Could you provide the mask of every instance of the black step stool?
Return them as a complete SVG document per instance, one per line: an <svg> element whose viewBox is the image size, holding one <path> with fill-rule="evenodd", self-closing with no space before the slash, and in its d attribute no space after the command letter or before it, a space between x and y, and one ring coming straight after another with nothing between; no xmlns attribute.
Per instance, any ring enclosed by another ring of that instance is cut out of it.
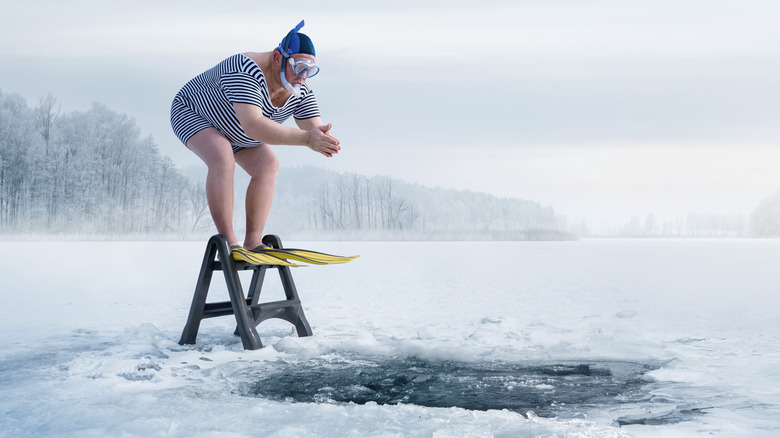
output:
<svg viewBox="0 0 780 438"><path fill-rule="evenodd" d="M244 349L255 350L263 347L255 327L263 321L273 318L283 319L295 325L299 337L313 335L310 326L306 318L291 274L290 267L274 265L254 265L249 263L236 261L232 258L227 238L222 235L213 235L208 242L196 287L188 319L183 331L179 344L194 344L200 324L202 319L234 314L237 322L236 334L241 337ZM278 269L287 300L258 303L266 271L271 268ZM230 301L205 303L214 270L222 270L224 274ZM241 270L254 270L248 294L245 298L238 273ZM266 235L263 239L263 244L278 249L282 249L281 241L277 235Z"/></svg>

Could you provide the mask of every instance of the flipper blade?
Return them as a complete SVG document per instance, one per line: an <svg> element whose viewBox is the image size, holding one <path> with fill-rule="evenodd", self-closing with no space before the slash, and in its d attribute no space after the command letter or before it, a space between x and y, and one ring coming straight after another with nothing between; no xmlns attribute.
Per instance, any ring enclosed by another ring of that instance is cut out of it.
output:
<svg viewBox="0 0 780 438"><path fill-rule="evenodd" d="M340 264L349 262L359 257L360 256L341 256L323 253L315 251L300 249L275 249L263 249L259 254L267 254L286 259L290 259L308 263L320 265L333 264Z"/></svg>

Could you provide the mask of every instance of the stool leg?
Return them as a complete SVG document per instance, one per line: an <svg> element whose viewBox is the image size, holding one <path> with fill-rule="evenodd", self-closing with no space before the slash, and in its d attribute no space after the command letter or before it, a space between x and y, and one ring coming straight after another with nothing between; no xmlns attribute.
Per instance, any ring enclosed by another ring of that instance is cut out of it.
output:
<svg viewBox="0 0 780 438"><path fill-rule="evenodd" d="M284 289L287 300L293 301L297 302L297 306L288 310L289 317L284 319L286 319L295 325L299 337L311 336L313 333L304 313L291 273L290 268L286 266L278 266L281 281ZM276 235L266 235L263 239L264 244L277 249L283 249L281 239Z"/></svg>
<svg viewBox="0 0 780 438"><path fill-rule="evenodd" d="M248 306L242 289L235 262L232 258L229 247L227 243L219 247L222 265L234 315L237 322L237 330L242 340L244 349L253 350L262 348L262 343L256 330L252 313Z"/></svg>
<svg viewBox="0 0 780 438"><path fill-rule="evenodd" d="M280 278L284 289L287 300L297 302L295 307L290 309L295 316L289 321L295 325L299 337L311 336L313 333L304 313L291 273L290 268L286 266L281 266L279 269Z"/></svg>
<svg viewBox="0 0 780 438"><path fill-rule="evenodd" d="M250 306L257 305L262 288L267 267L265 266L260 266L254 270L249 290L247 297ZM234 332L235 335L240 335L238 328L237 326Z"/></svg>
<svg viewBox="0 0 780 438"><path fill-rule="evenodd" d="M207 245L194 294L187 322L184 328L180 339L179 344L195 344L201 320L202 320L204 308L214 269L214 258L217 252L217 248L220 242L217 236L213 236Z"/></svg>

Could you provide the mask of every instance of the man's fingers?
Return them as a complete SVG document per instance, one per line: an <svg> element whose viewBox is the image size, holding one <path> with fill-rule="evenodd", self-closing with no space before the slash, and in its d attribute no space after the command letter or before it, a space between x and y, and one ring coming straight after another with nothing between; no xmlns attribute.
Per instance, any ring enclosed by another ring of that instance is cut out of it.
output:
<svg viewBox="0 0 780 438"><path fill-rule="evenodd" d="M338 146L340 142L334 137L331 136L327 134L326 133L323 137L323 140L328 143L335 146Z"/></svg>
<svg viewBox="0 0 780 438"><path fill-rule="evenodd" d="M329 130L332 128L332 124L328 123L327 125L321 125L310 131L311 139L311 144L310 148L318 152L327 157L331 157L340 150L339 141L334 137L329 134Z"/></svg>

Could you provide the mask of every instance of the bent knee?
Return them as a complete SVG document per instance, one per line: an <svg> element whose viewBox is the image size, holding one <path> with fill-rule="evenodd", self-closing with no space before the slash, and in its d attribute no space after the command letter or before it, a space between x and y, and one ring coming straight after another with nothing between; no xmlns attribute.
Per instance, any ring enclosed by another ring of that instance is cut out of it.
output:
<svg viewBox="0 0 780 438"><path fill-rule="evenodd" d="M210 172L228 173L233 174L236 166L236 162L232 152L226 153L222 151L219 153L214 153L210 155L208 161L204 160Z"/></svg>
<svg viewBox="0 0 780 438"><path fill-rule="evenodd" d="M206 164L210 171L218 171L233 172L235 169L235 159L230 142L218 131L214 128L208 128L200 131L191 137L186 146L196 154Z"/></svg>
<svg viewBox="0 0 780 438"><path fill-rule="evenodd" d="M271 154L266 160L264 160L263 166L265 173L277 175L280 168L280 162L278 158L275 154Z"/></svg>
<svg viewBox="0 0 780 438"><path fill-rule="evenodd" d="M253 178L271 179L275 179L277 176L280 168L279 161L276 157L272 157L274 158L265 161L254 166L250 175Z"/></svg>
<svg viewBox="0 0 780 438"><path fill-rule="evenodd" d="M207 165L209 172L214 172L222 174L228 174L233 175L235 171L235 161L226 159L224 160L215 160Z"/></svg>
<svg viewBox="0 0 780 438"><path fill-rule="evenodd" d="M277 174L279 170L280 166L280 162L276 154L269 148L266 148L258 157L256 164L257 168L263 173L268 174Z"/></svg>
<svg viewBox="0 0 780 438"><path fill-rule="evenodd" d="M264 150L259 148L253 150L246 149L236 154L236 159L240 165L244 168L251 177L266 178L275 178L278 173L280 166L279 160L275 153L269 149Z"/></svg>

